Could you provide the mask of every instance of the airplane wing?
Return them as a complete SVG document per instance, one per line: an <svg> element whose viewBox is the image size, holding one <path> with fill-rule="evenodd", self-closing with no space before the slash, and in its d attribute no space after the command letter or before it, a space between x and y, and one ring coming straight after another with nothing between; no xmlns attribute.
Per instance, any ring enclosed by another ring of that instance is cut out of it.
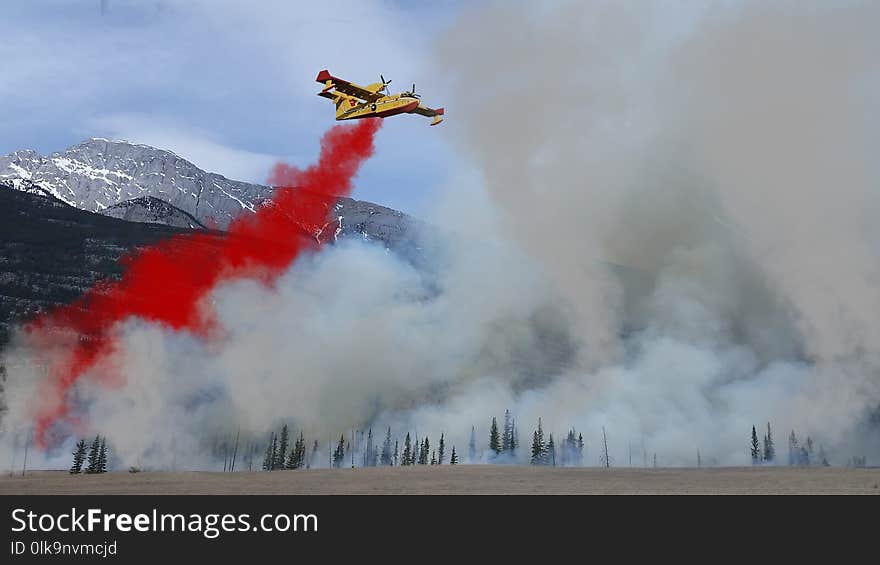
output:
<svg viewBox="0 0 880 565"><path fill-rule="evenodd" d="M434 119L430 125L435 125L439 124L443 119L439 117L445 114L444 108L433 109L420 105L412 112L428 117L434 117Z"/></svg>
<svg viewBox="0 0 880 565"><path fill-rule="evenodd" d="M322 95L331 88L335 88L336 90L348 95L370 102L377 100L383 96L377 93L372 92L357 85L331 75L328 70L322 70L317 77L315 81L326 85L327 81L331 81L332 85L325 88L324 92L320 93Z"/></svg>

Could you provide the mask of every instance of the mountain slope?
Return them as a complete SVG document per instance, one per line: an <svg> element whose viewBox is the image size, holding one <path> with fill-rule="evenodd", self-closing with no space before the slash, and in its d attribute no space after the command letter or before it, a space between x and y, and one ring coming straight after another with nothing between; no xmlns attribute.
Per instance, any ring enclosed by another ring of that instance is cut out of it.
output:
<svg viewBox="0 0 880 565"><path fill-rule="evenodd" d="M123 271L118 258L130 250L188 230L153 224L129 222L79 210L50 197L9 189L0 182L0 349L8 337L11 324L45 310L53 305L72 301L100 279L119 277Z"/></svg>
<svg viewBox="0 0 880 565"><path fill-rule="evenodd" d="M243 210L251 211L271 194L271 188L227 179L220 175L203 171L190 162L168 151L131 143L93 138L45 157L30 150L18 151L0 158L0 181L4 180L19 189L26 189L51 195L68 204L87 211L100 212L124 201L149 196L160 199L193 216L202 224L223 228Z"/></svg>
<svg viewBox="0 0 880 565"><path fill-rule="evenodd" d="M103 215L133 222L159 224L188 229L205 229L205 226L189 214L160 199L150 196L145 196L116 204L102 211Z"/></svg>

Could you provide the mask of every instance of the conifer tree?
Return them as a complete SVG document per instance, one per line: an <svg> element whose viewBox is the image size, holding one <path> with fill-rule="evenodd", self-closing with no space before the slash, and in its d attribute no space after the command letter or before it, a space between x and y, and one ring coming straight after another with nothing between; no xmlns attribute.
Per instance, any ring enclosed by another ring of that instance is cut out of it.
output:
<svg viewBox="0 0 880 565"><path fill-rule="evenodd" d="M489 444L490 450L494 451L496 455L501 453L502 447L501 440L498 427L496 418L493 416L490 431L490 435Z"/></svg>
<svg viewBox="0 0 880 565"><path fill-rule="evenodd" d="M302 430L295 443L293 449L291 450L287 461L286 468L291 469L298 469L305 466L305 444Z"/></svg>
<svg viewBox="0 0 880 565"><path fill-rule="evenodd" d="M289 444L289 430L287 424L284 424L281 430L280 438L278 444L277 449L274 455L274 460L273 469L283 469L286 461Z"/></svg>
<svg viewBox="0 0 880 565"><path fill-rule="evenodd" d="M513 419L511 425L511 429L510 450L512 454L515 454L516 449L519 447L519 440L518 429L516 425L515 419Z"/></svg>
<svg viewBox="0 0 880 565"><path fill-rule="evenodd" d="M489 449L495 452L495 456L501 453L501 435L498 431L498 422L493 415L492 420L492 424L489 428Z"/></svg>
<svg viewBox="0 0 880 565"><path fill-rule="evenodd" d="M306 464L306 451L304 437L302 430L298 442L298 448L297 459L295 469L303 468Z"/></svg>
<svg viewBox="0 0 880 565"><path fill-rule="evenodd" d="M427 465L429 462L429 458L430 446L428 437L426 436L422 445L419 456L419 464L423 465Z"/></svg>
<svg viewBox="0 0 880 565"><path fill-rule="evenodd" d="M764 460L768 462L773 462L775 459L775 448L772 436L771 428L769 421L767 424L767 432L764 439Z"/></svg>
<svg viewBox="0 0 880 565"><path fill-rule="evenodd" d="M539 418L537 431L539 442L542 447L542 449L546 450L546 445L544 440L544 436L542 426L542 420L543 419Z"/></svg>
<svg viewBox="0 0 880 565"><path fill-rule="evenodd" d="M363 466L365 467L374 466L374 448L372 434L372 430L373 429L369 428L368 436L366 445L364 453L364 457Z"/></svg>
<svg viewBox="0 0 880 565"><path fill-rule="evenodd" d="M760 461L760 457L759 444L755 426L753 426L751 437L751 456L753 465L757 465Z"/></svg>
<svg viewBox="0 0 880 565"><path fill-rule="evenodd" d="M571 428L566 437L563 441L560 460L563 466L572 465L580 466L582 463L582 436L578 437L574 428Z"/></svg>
<svg viewBox="0 0 880 565"><path fill-rule="evenodd" d="M381 456L381 464L384 466L389 466L393 465L393 460L394 456L391 449L391 432L390 427L387 430L386 436L383 445Z"/></svg>
<svg viewBox="0 0 880 565"><path fill-rule="evenodd" d="M345 457L346 447L346 441L344 435L345 434L341 434L340 439L335 450L333 454L333 466L336 468L340 468L342 465Z"/></svg>
<svg viewBox="0 0 880 565"><path fill-rule="evenodd" d="M799 447L797 438L793 429L789 438L789 465L797 465L799 458Z"/></svg>
<svg viewBox="0 0 880 565"><path fill-rule="evenodd" d="M73 463L69 474L78 474L82 472L83 466L86 456L86 444L83 438L76 443L75 450L73 453Z"/></svg>
<svg viewBox="0 0 880 565"><path fill-rule="evenodd" d="M393 458L393 466L398 466L399 462L399 448L398 441L399 440L395 439L395 442Z"/></svg>
<svg viewBox="0 0 880 565"><path fill-rule="evenodd" d="M476 437L475 428L476 427L472 426L472 430L469 442L469 451L468 455L469 459L469 463L475 463L477 459L476 448Z"/></svg>
<svg viewBox="0 0 880 565"><path fill-rule="evenodd" d="M445 439L443 433L441 433L441 437L439 442L438 453L438 464L441 465L444 463L445 455Z"/></svg>
<svg viewBox="0 0 880 565"><path fill-rule="evenodd" d="M407 466L412 465L413 454L410 434L411 433L407 432L404 443L404 447L402 455L402 465Z"/></svg>
<svg viewBox="0 0 880 565"><path fill-rule="evenodd" d="M107 470L108 452L106 444L106 438L102 437L100 445L96 473L105 473Z"/></svg>
<svg viewBox="0 0 880 565"><path fill-rule="evenodd" d="M274 432L271 432L270 440L265 453L262 468L265 471L271 471L273 466L274 458L274 453L275 437Z"/></svg>
<svg viewBox="0 0 880 565"><path fill-rule="evenodd" d="M556 465L556 452L553 437L551 432L549 435L549 440L547 445L547 449L546 464L554 466Z"/></svg>
<svg viewBox="0 0 880 565"><path fill-rule="evenodd" d="M431 458L430 465L437 465L437 462L436 453L433 449L431 453Z"/></svg>
<svg viewBox="0 0 880 565"><path fill-rule="evenodd" d="M542 450L538 440L538 435L536 430L533 434L533 440L531 448L531 456L530 463L533 465L537 465L541 464L542 456Z"/></svg>
<svg viewBox="0 0 880 565"><path fill-rule="evenodd" d="M574 429L571 429L562 441L562 452L559 459L563 467L571 463L574 458L574 445L576 440L574 438Z"/></svg>
<svg viewBox="0 0 880 565"><path fill-rule="evenodd" d="M509 409L508 408L505 412L504 430L503 431L501 451L506 452L511 449L511 443L513 435L512 421Z"/></svg>
<svg viewBox="0 0 880 565"><path fill-rule="evenodd" d="M539 417L538 427L533 434L533 439L531 451L531 463L534 465L541 465L546 464L547 447L544 442L543 437L542 422Z"/></svg>
<svg viewBox="0 0 880 565"><path fill-rule="evenodd" d="M297 448L299 440L298 437L294 444L294 447L290 451L286 460L282 468L287 469L295 469L296 462Z"/></svg>
<svg viewBox="0 0 880 565"><path fill-rule="evenodd" d="M458 458L456 452L454 444L451 452L450 465L457 465L458 463Z"/></svg>
<svg viewBox="0 0 880 565"><path fill-rule="evenodd" d="M100 451L100 438L97 434L90 447L87 458L87 462L86 473L90 474L98 472L98 466Z"/></svg>

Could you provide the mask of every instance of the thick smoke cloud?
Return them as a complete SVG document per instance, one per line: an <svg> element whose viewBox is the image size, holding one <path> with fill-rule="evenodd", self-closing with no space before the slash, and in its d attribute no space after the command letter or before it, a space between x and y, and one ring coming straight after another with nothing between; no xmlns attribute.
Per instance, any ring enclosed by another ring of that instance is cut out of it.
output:
<svg viewBox="0 0 880 565"><path fill-rule="evenodd" d="M106 432L122 465L216 467L215 442L240 430L263 448L268 432L284 420L321 446L315 465L326 464L328 442L371 426L379 439L388 425L400 441L408 431L436 443L441 431L464 459L472 425L476 427L479 451L485 451L489 420L510 408L520 432L520 461L539 418L558 441L573 425L587 440L586 464L598 464L602 427L608 434L613 465L641 464L656 454L660 465L694 465L699 449L704 463L747 464L750 426L772 423L780 459L791 429L824 445L833 463L842 464L853 454L880 456L876 432L866 423L880 403L877 234L870 221L878 212L877 120L869 118L878 92L880 39L870 28L880 15L880 6L870 3L717 3L696 8L576 2L543 7L505 3L466 10L436 46L437 66L459 95L451 104L447 132L472 166L430 220L457 236L426 234L424 250L432 268L424 271L366 242L342 242L298 261L271 289L248 280L225 284L211 294L225 338L211 344L131 319L123 325L124 345L113 354L126 379L111 391L82 385L76 390L85 430ZM26 430L30 380L23 360L11 359L6 436ZM67 465L67 447L55 454Z"/></svg>
<svg viewBox="0 0 880 565"><path fill-rule="evenodd" d="M114 354L106 364L117 367L125 382L110 388L83 377L75 393L88 430L103 431L111 439L117 456L127 465L187 468L210 464L211 450L219 437L231 438L240 427L249 441L261 441L282 419L320 443L324 454L327 441L373 420L387 410L407 410L441 399L501 366L527 377L512 356L516 350L539 339L542 292L530 268L512 269L517 260L487 249L456 258L456 266L439 278L429 278L378 246L350 240L303 259L271 287L247 280L225 284L212 294L212 303L225 334L221 342L206 342L191 335L167 331L135 319L123 324ZM34 391L28 386L21 390L12 386L7 395L12 408L6 422L28 423L27 404ZM501 290L489 278L486 288L476 290L473 283L485 274L502 269L518 277ZM28 383L35 377L25 378L19 369L20 382ZM10 366L21 367L19 360L8 359Z"/></svg>
<svg viewBox="0 0 880 565"><path fill-rule="evenodd" d="M561 417L589 423L597 416L628 436L652 436L663 456L684 458L701 446L727 462L746 461L742 440L750 424L773 420L781 431L795 428L838 443L880 402L877 376L877 254L870 220L876 213L877 169L869 156L876 151L877 122L870 119L878 88L877 37L869 26L880 14L876 3L762 3L712 4L684 15L649 8L599 2L556 9L486 7L467 16L440 47L440 58L460 90L477 80L481 95L466 97L458 109L459 143L472 155L493 202L501 209L507 233L542 266L576 316L575 337L582 344L580 366L538 394L545 415L564 398L568 401ZM641 280L627 289L608 264L635 268L626 277ZM641 330L636 338L618 338L627 327ZM579 380L587 391L572 390Z"/></svg>

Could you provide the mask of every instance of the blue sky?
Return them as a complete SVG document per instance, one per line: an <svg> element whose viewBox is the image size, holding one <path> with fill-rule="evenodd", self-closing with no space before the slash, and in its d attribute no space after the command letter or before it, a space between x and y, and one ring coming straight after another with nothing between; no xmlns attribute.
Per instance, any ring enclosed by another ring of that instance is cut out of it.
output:
<svg viewBox="0 0 880 565"><path fill-rule="evenodd" d="M458 0L413 1L337 0L333 3L272 0L11 0L4 3L4 16L0 21L0 154L28 147L47 155L91 136L124 139L169 149L205 168L241 180L263 182L270 165L279 159L305 166L316 157L321 133L334 123L331 103L316 96L315 76L322 68L360 83L374 82L380 73L393 80L392 91L407 89L414 81L426 104L446 106L454 117L454 100L430 62L431 44L453 20L463 4ZM434 191L449 181L455 158L443 126L428 128L428 120L413 115L386 120L377 143L377 154L363 169L354 196L420 215Z"/></svg>

